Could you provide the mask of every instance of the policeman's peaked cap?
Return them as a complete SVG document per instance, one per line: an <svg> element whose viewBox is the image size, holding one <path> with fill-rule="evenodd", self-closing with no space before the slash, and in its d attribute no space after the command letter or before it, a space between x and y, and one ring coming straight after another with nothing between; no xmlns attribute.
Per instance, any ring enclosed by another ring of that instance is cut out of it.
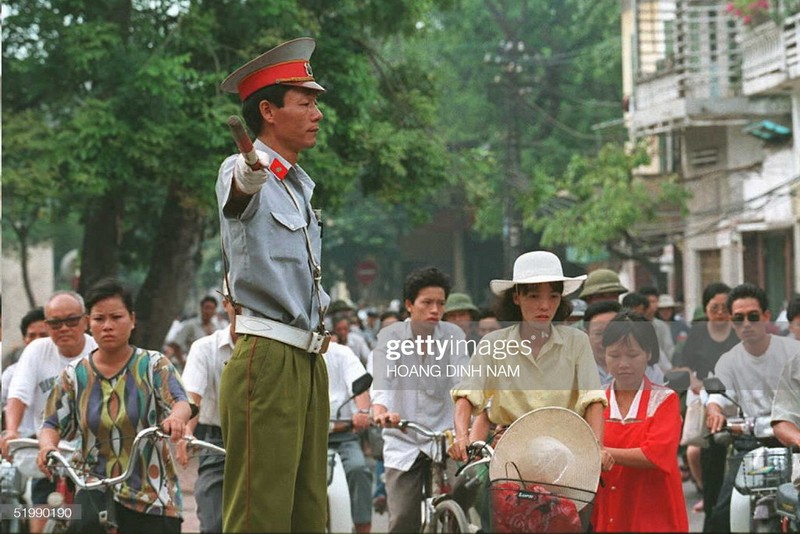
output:
<svg viewBox="0 0 800 534"><path fill-rule="evenodd" d="M261 88L278 84L295 86L320 91L326 90L314 80L309 60L315 48L315 39L304 37L282 43L257 57L230 74L220 85L223 90L230 93L238 93L242 101Z"/></svg>

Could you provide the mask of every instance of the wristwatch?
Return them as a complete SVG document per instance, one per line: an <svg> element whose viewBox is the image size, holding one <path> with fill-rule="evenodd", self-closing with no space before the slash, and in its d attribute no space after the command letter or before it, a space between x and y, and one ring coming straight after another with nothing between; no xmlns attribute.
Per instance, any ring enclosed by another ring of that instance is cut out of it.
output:
<svg viewBox="0 0 800 534"><path fill-rule="evenodd" d="M372 409L359 409L358 408L357 413L362 414L370 414L371 410Z"/></svg>

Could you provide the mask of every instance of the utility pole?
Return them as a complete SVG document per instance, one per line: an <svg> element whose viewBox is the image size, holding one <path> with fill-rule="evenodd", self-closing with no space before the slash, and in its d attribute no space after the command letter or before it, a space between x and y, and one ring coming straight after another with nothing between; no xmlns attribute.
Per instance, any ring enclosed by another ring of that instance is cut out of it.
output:
<svg viewBox="0 0 800 534"><path fill-rule="evenodd" d="M501 40L496 53L486 53L485 62L496 64L500 69L500 73L495 76L494 82L502 88L507 126L505 144L505 170L503 194L503 259L505 275L511 276L515 259L521 254L522 216L517 200L520 194L528 186L521 172L521 120L522 110L520 106L521 98L532 90L525 82L527 65L531 59L522 40Z"/></svg>

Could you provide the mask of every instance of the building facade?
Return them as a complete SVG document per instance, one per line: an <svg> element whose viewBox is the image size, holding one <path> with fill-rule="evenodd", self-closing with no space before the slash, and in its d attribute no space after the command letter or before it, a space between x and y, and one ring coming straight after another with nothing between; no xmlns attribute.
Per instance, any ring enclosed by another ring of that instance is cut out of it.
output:
<svg viewBox="0 0 800 534"><path fill-rule="evenodd" d="M671 293L683 292L688 315L700 304L703 286L718 280L733 285L749 281L766 289L775 316L800 286L800 203L797 199L800 168L800 145L793 133L800 127L798 105L800 82L800 13L789 13L746 24L730 12L724 0L623 0L622 28L624 61L625 120L632 140L645 140L653 157L650 165L637 171L644 180L656 181L675 174L691 194L686 217L657 226L665 247L664 256L681 264L666 265Z"/></svg>

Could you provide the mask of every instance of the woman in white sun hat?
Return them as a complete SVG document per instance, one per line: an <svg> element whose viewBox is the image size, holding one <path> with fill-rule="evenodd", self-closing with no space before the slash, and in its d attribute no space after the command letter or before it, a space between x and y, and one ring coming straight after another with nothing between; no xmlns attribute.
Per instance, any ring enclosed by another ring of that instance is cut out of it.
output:
<svg viewBox="0 0 800 534"><path fill-rule="evenodd" d="M494 424L506 426L531 410L546 407L560 407L574 411L588 422L600 444L603 437L603 412L606 402L588 338L584 332L561 323L570 316L571 306L566 297L579 289L586 276L565 277L559 257L547 251L534 251L523 254L515 261L512 280L491 280L491 291L500 298L498 319L515 324L486 335L479 342L470 362L471 370L480 369L481 373L474 372L450 392L456 405L455 416L456 439L450 451L451 457L462 461L467 459L466 447L472 439L484 439L477 436L470 437L470 416L487 417ZM613 463L611 457L603 451L602 456L603 467L609 469Z"/></svg>

